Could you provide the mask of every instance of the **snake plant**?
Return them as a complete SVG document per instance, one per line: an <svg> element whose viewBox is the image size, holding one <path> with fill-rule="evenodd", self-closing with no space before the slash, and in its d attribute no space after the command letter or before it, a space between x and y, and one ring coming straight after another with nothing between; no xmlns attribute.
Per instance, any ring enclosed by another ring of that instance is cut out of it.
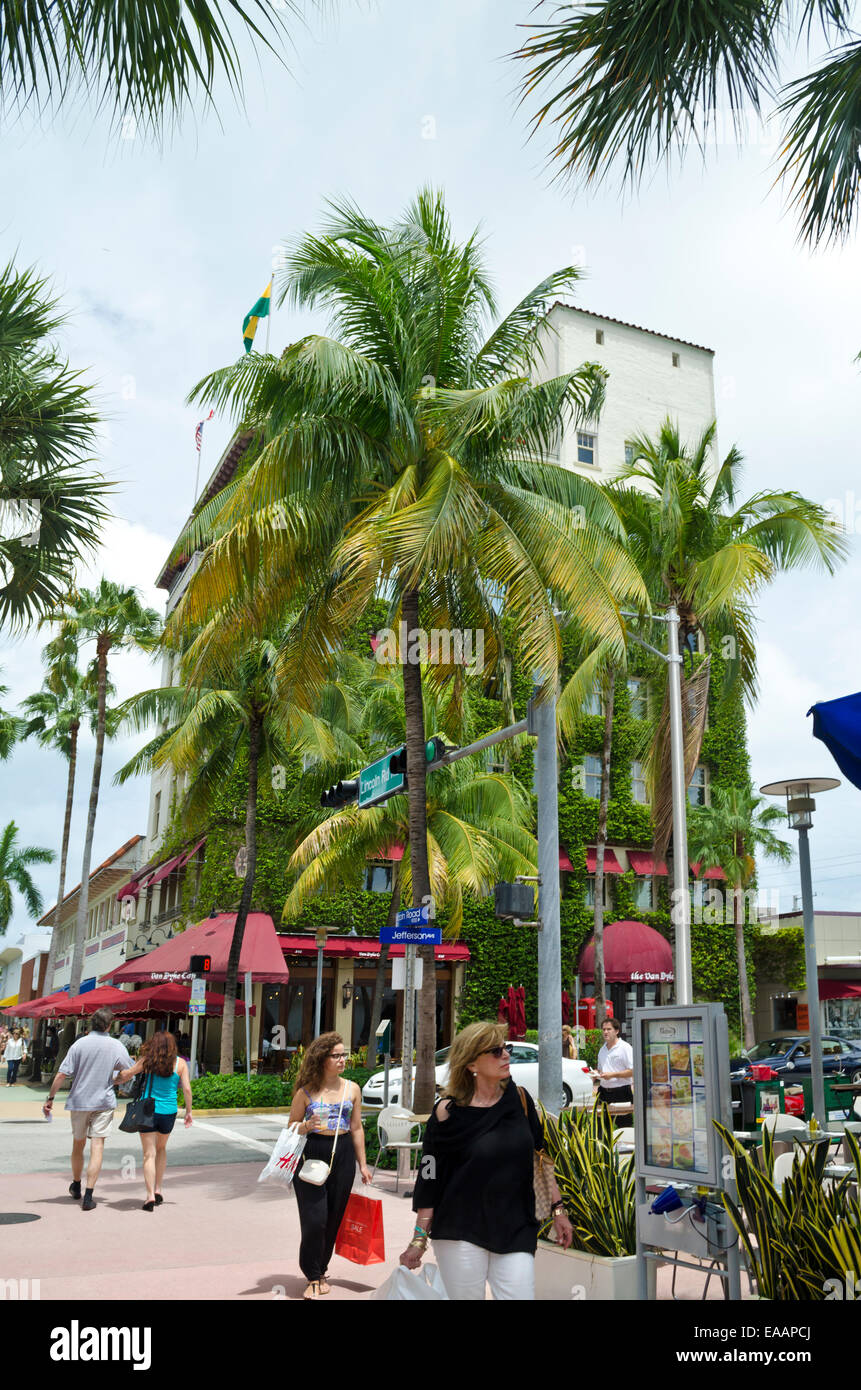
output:
<svg viewBox="0 0 861 1390"><path fill-rule="evenodd" d="M553 1161L558 1185L574 1232L572 1248L597 1256L631 1256L636 1250L634 1177L634 1166L629 1156L620 1155L614 1142L615 1132L604 1105L596 1105L592 1111L563 1111L558 1119L542 1109L546 1152ZM542 1236L549 1229L549 1222L541 1229Z"/></svg>

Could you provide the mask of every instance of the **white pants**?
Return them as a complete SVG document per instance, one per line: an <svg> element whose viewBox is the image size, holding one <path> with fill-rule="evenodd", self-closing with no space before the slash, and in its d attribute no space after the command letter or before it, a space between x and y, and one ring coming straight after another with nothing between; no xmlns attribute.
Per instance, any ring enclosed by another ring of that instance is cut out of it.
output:
<svg viewBox="0 0 861 1390"><path fill-rule="evenodd" d="M464 1241L433 1240L433 1250L446 1291L451 1301L484 1300L486 1296L485 1284L489 1283L493 1300L534 1301L534 1255L521 1252L498 1254Z"/></svg>

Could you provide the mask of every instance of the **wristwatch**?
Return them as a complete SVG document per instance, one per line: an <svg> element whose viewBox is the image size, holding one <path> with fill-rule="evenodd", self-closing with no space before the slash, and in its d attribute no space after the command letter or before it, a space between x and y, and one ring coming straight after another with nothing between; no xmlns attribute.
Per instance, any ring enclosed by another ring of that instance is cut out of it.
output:
<svg viewBox="0 0 861 1390"><path fill-rule="evenodd" d="M564 1211L565 1206L564 1201L561 1199L551 1205L550 1209L551 1215L555 1215L560 1210Z"/></svg>

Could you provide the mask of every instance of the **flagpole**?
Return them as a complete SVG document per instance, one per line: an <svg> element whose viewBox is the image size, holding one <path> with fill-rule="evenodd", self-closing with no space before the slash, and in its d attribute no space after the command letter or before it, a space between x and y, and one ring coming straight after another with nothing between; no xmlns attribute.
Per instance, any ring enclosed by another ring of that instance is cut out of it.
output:
<svg viewBox="0 0 861 1390"><path fill-rule="evenodd" d="M270 329L272 314L272 296L271 289L270 287L269 306L269 311L267 315L266 340L266 354L268 355L269 351L270 333ZM273 286L274 276L270 279L270 286Z"/></svg>
<svg viewBox="0 0 861 1390"><path fill-rule="evenodd" d="M197 450L198 455L194 495L192 506L192 513L193 511L198 497L199 481L200 468L202 449L202 436L201 438L200 449Z"/></svg>

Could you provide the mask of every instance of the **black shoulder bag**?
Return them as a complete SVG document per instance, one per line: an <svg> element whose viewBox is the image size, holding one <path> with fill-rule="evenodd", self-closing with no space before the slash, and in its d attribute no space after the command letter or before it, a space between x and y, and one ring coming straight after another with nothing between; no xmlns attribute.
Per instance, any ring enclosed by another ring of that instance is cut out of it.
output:
<svg viewBox="0 0 861 1390"><path fill-rule="evenodd" d="M124 1116L119 1125L120 1130L127 1133L151 1131L154 1127L155 1102L150 1093L153 1072L140 1075L137 1093L127 1104Z"/></svg>

